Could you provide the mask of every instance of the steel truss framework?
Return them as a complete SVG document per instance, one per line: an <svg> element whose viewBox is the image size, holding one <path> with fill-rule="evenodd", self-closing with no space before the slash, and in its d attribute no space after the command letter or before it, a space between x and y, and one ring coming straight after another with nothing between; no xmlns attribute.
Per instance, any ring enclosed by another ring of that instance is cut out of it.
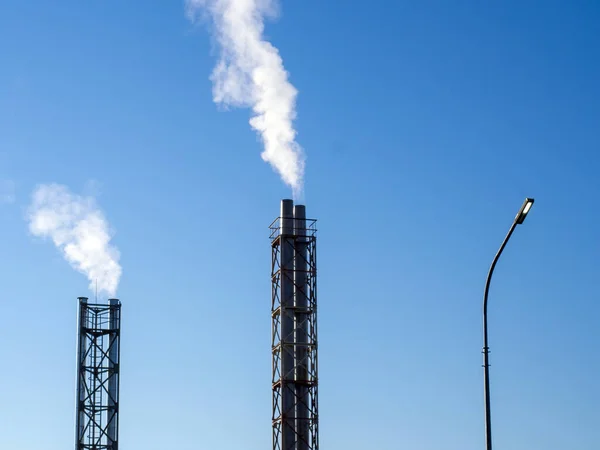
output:
<svg viewBox="0 0 600 450"><path fill-rule="evenodd" d="M300 224L294 219L289 219L296 222L291 229L282 228L280 217L270 225L271 232L272 262L271 272L272 288L272 406L273 450L319 450L318 419L318 367L317 308L316 225L316 221L307 219ZM293 290L293 297L285 293Z"/></svg>
<svg viewBox="0 0 600 450"><path fill-rule="evenodd" d="M116 299L110 299L108 304L88 304L86 297L79 297L78 374L76 428L76 450L118 450L119 387L120 333L121 303Z"/></svg>

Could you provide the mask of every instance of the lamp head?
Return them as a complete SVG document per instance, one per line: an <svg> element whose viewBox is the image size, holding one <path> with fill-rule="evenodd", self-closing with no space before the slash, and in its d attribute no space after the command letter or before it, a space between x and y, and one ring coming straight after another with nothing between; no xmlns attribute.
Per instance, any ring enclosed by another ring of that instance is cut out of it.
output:
<svg viewBox="0 0 600 450"><path fill-rule="evenodd" d="M520 210L515 218L515 222L518 224L522 224L524 221L532 206L534 202L534 198L526 198Z"/></svg>

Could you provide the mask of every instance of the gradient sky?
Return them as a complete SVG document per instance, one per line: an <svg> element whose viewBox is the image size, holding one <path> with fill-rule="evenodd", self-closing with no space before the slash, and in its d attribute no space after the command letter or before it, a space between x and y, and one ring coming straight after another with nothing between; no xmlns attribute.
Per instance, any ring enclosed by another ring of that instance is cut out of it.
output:
<svg viewBox="0 0 600 450"><path fill-rule="evenodd" d="M307 150L306 195L308 215L318 219L321 448L351 450L477 450L484 447L481 354L481 300L487 269L525 196L537 199L525 224L517 229L496 269L490 295L491 384L494 444L502 449L588 450L596 447L600 414L599 301L598 286L600 166L600 5L594 1L506 1L502 2L374 0L368 3L308 0L283 2L281 19L267 25L266 34L279 49L298 91L298 141ZM9 1L0 2L0 217L3 237L0 248L0 448L15 450L62 450L74 446L76 297L89 294L85 277L71 269L51 243L30 236L24 216L36 184L58 181L78 193L94 194L115 231L124 271L118 295L123 302L121 409L122 449L178 449L263 450L271 447L269 226L289 190L260 156L261 146L248 124L248 110L219 111L212 101L209 78L216 56L206 29L187 22L182 1Z"/></svg>

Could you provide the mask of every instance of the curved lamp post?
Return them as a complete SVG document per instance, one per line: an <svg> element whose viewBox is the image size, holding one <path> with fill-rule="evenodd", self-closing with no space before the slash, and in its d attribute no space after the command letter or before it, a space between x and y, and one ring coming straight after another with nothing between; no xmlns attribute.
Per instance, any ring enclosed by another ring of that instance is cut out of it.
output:
<svg viewBox="0 0 600 450"><path fill-rule="evenodd" d="M488 273L486 281L483 305L483 347L484 387L485 413L485 426L486 450L492 450L491 425L490 399L489 378L489 353L487 323L487 312L488 294L493 271L500 256L512 234L516 226L523 223L534 202L534 198L526 198L523 204L515 218L513 223L500 248L495 256Z"/></svg>

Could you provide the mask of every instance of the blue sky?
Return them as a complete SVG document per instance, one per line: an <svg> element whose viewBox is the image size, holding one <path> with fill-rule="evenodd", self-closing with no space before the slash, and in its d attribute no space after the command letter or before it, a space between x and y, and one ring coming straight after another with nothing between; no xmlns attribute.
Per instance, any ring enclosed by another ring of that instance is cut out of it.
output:
<svg viewBox="0 0 600 450"><path fill-rule="evenodd" d="M598 236L600 88L600 7L593 1L507 1L491 6L472 1L398 2L375 0L366 4L307 0L283 2L281 19L267 26L266 35L279 50L298 90L298 140L307 152L306 201L309 216L318 218L321 447L325 449L475 450L483 448L483 397L481 359L481 298L488 266L526 195L537 200L525 224L517 229L497 267L490 293L491 380L494 442L498 448L593 449L600 419L597 259L600 249ZM62 450L74 441L76 297L88 294L86 278L69 267L52 244L29 235L24 213L37 183L59 182L76 192L95 194L114 230L124 272L118 294L123 301L121 446L132 449L266 449L271 445L269 225L289 190L260 158L261 146L248 124L248 110L221 111L212 103L210 76L216 57L207 31L186 21L182 2L65 2L3 2L0 6L0 180L15 198L0 205L2 228L0 271L0 448Z"/></svg>

